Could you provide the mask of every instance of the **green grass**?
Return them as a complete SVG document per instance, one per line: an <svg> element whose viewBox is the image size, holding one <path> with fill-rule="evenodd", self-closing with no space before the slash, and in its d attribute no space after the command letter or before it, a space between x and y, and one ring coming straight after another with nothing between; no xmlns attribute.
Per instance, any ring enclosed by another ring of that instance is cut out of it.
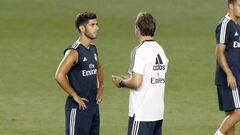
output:
<svg viewBox="0 0 240 135"><path fill-rule="evenodd" d="M157 29L155 38L163 47L170 61L167 79L165 103L166 107L163 128L164 135L205 135L214 133L223 118L223 113L218 111L216 92L214 84L215 57L214 59L215 40L214 35L215 25L220 17L226 13L226 2L211 0L206 1L198 0L193 1L189 0L156 1L152 0L81 0L0 0L0 69L0 135L63 135L65 130L64 123L64 107L66 95L54 80L54 75L58 64L62 57L64 48L78 38L78 34L74 26L74 18L77 13L81 11L95 11L98 16L98 20L100 27L99 37L94 41L97 45L103 67L104 67L105 85L104 101L101 105L101 135L123 135L127 133L128 111L128 90L115 88L111 82L111 74L123 74L127 73L131 49L139 43L134 36L134 23L136 15L140 11L146 11L150 12L155 16L157 23ZM240 134L239 127L236 135Z"/></svg>

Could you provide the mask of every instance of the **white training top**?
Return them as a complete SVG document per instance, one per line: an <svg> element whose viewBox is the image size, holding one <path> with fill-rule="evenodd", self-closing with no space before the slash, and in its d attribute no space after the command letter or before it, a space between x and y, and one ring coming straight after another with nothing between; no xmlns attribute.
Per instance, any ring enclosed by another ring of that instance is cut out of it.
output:
<svg viewBox="0 0 240 135"><path fill-rule="evenodd" d="M129 116L131 117L135 116L135 121L155 121L163 119L164 111L164 101L165 79L165 75L167 71L168 60L161 46L155 41L151 40L147 40L140 45L134 48L131 54L131 64L129 69L129 73L132 74L132 72L138 73L143 75L142 85L137 89L131 89L129 99Z"/></svg>

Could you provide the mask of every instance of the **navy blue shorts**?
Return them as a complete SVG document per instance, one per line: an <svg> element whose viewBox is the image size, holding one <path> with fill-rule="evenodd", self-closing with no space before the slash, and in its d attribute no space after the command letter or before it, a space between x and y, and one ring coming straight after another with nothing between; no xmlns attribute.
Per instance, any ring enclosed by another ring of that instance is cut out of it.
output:
<svg viewBox="0 0 240 135"><path fill-rule="evenodd" d="M229 87L225 85L217 85L218 100L219 104L219 109L222 111L229 112L234 110L238 108L240 108L240 99L239 92L240 94L239 89L240 91L239 86L237 89L233 90Z"/></svg>
<svg viewBox="0 0 240 135"><path fill-rule="evenodd" d="M65 111L66 119L66 135L99 135L99 127L100 125L99 110L97 106L96 109L86 110L80 110L77 108L72 108L71 110L67 110Z"/></svg>
<svg viewBox="0 0 240 135"><path fill-rule="evenodd" d="M162 135L162 124L163 120L147 122L145 120L144 122L140 121L136 121L135 122L134 117L129 117L128 128L128 135Z"/></svg>

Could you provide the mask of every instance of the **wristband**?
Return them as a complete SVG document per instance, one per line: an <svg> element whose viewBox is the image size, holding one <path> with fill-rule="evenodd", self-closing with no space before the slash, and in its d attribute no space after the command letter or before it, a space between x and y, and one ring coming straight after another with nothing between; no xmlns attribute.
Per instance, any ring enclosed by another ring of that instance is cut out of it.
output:
<svg viewBox="0 0 240 135"><path fill-rule="evenodd" d="M119 86L121 87L125 87L126 86L123 81L123 80L119 82Z"/></svg>

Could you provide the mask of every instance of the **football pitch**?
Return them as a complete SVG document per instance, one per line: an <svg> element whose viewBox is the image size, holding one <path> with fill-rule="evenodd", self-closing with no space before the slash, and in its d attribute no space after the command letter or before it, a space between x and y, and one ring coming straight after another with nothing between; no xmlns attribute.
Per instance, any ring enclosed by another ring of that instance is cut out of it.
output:
<svg viewBox="0 0 240 135"><path fill-rule="evenodd" d="M104 99L100 107L101 117L101 135L126 135L127 131L128 115L128 99L129 91L126 89L118 89L113 86L111 79L111 74L126 74L129 66L131 49L139 43L134 36L134 24L137 13L141 11L147 11L153 14L157 23L157 30L155 36L155 40L159 42L164 49L169 60L165 97L165 118L163 124L163 135L213 135L219 124L223 118L223 113L218 111L218 107L216 91L214 84L215 60L215 26L217 22L227 11L226 0L218 1L212 0L107 0L0 0L0 101L0 135L64 135L65 129L64 107L67 94L60 88L54 79L54 75L58 64L63 56L63 50L77 39L78 33L74 26L74 19L78 12L85 11L93 11L97 13L100 30L98 37L94 42L97 46L104 71L105 88L104 95ZM236 130L236 135L240 135L239 126Z"/></svg>

